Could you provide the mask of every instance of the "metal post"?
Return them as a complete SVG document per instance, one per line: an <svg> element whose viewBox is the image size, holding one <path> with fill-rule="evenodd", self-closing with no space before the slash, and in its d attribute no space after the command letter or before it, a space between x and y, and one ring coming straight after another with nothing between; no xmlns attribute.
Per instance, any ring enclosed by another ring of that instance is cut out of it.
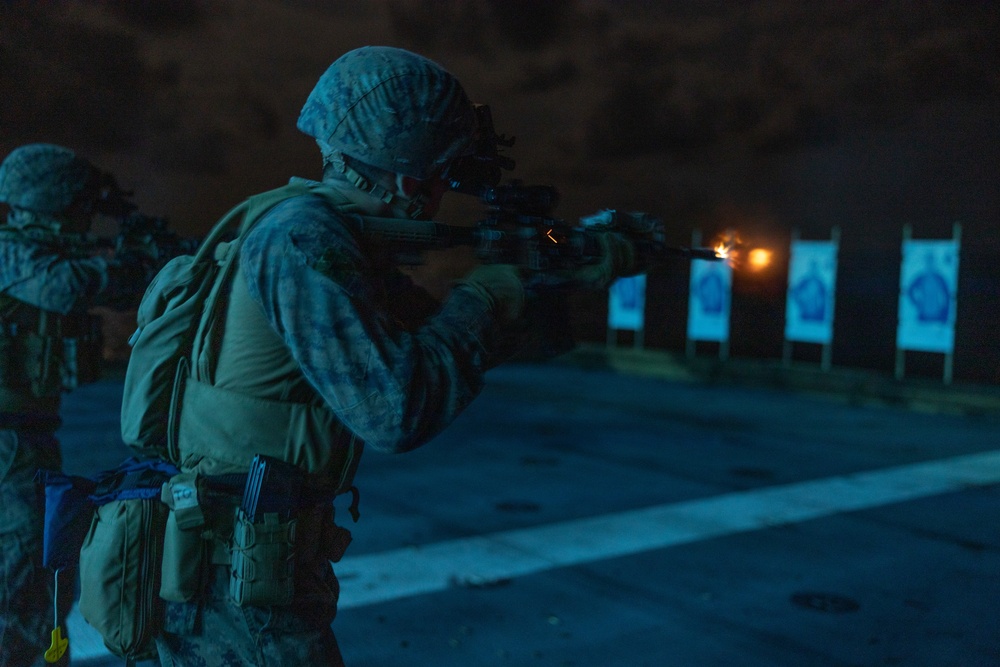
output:
<svg viewBox="0 0 1000 667"><path fill-rule="evenodd" d="M793 342L785 337L783 343L783 347L782 362L783 366L787 368L791 366L793 347ZM791 258L792 252L792 246L796 240L800 239L800 230L797 228L792 228L789 250L789 258ZM789 288L790 290L790 283L786 288L786 310L785 314L786 322L786 332L787 330L787 323L789 315L788 310L788 301L790 297Z"/></svg>
<svg viewBox="0 0 1000 667"><path fill-rule="evenodd" d="M832 341L833 333L831 330L831 341L823 345L821 363L821 368L824 372L828 372L831 368L832 364ZM839 244L841 231L839 226L834 225L831 229L831 240L834 245L837 262L839 265ZM834 288L831 293L829 306L831 315L835 323L835 300L836 288L834 284Z"/></svg>
<svg viewBox="0 0 1000 667"><path fill-rule="evenodd" d="M898 342L898 313L897 316L897 342L896 351L895 378L899 380L903 379L905 371L905 350L899 347ZM903 239L904 243L912 238L912 224L905 224L903 228ZM902 288L903 290L902 279L902 268L900 268L900 299L903 299Z"/></svg>
<svg viewBox="0 0 1000 667"><path fill-rule="evenodd" d="M953 352L945 353L943 379L944 384L950 385L953 378ZM953 239L955 240L958 252L957 261L960 256L960 249L962 229L961 223L955 222L953 225ZM954 306L957 320L957 289L954 298ZM951 346L954 348L954 344Z"/></svg>
<svg viewBox="0 0 1000 667"><path fill-rule="evenodd" d="M689 359L694 359L696 352L696 341L688 336L686 327L685 355ZM701 234L700 229L696 228L692 230L692 238L691 247L699 247L701 243ZM689 292L688 299L688 307L689 311L688 315L689 321L690 319L691 298L690 277L689 275L689 284L688 288Z"/></svg>

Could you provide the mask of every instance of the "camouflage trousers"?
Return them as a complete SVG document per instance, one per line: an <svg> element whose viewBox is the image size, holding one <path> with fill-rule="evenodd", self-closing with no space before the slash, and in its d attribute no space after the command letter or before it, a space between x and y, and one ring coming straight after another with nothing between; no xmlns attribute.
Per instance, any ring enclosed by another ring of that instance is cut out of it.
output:
<svg viewBox="0 0 1000 667"><path fill-rule="evenodd" d="M42 655L49 646L53 627L53 596L54 574L42 566L43 544L44 492L34 480L38 468L57 470L62 466L57 439L50 433L35 433L0 429L0 667L18 667L34 665L47 665ZM74 582L71 574L60 574L59 617L65 635L65 619L73 602ZM69 664L67 653L59 665Z"/></svg>
<svg viewBox="0 0 1000 667"><path fill-rule="evenodd" d="M212 576L205 598L200 604L167 602L163 633L155 640L162 667L201 667L205 665L216 667L273 667L293 665L344 667L343 659L331 626L335 614L339 585L328 564L317 576L326 593L320 600L317 596L299 597L296 603L287 607L238 607L229 595L228 566L213 566Z"/></svg>

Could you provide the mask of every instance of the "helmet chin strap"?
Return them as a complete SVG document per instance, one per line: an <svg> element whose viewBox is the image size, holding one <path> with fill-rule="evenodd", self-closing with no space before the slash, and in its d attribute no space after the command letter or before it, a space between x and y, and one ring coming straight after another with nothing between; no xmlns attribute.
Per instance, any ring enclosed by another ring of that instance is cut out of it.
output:
<svg viewBox="0 0 1000 667"><path fill-rule="evenodd" d="M358 172L346 163L342 157L328 160L330 164L340 173L356 188L365 192L393 208L400 210L409 218L416 219L421 215L427 203L427 199L423 194L418 194L411 198L405 197L397 192L393 192Z"/></svg>

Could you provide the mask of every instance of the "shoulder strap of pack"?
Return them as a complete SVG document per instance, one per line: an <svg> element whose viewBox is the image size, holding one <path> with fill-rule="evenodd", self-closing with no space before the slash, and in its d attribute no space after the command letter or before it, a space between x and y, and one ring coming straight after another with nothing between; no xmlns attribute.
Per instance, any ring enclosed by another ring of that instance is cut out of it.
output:
<svg viewBox="0 0 1000 667"><path fill-rule="evenodd" d="M253 196L231 212L213 229L213 233L220 229L212 248L199 248L200 261L217 261L220 267L211 290L207 297L193 345L191 374L196 380L211 383L212 373L209 342L220 316L217 306L220 296L227 288L237 265L240 248L244 239L260 219L277 204L289 198L312 193L329 197L329 189L318 183L306 181L295 181L285 186ZM238 208L243 211L243 217L236 238L223 246L219 241L234 219Z"/></svg>

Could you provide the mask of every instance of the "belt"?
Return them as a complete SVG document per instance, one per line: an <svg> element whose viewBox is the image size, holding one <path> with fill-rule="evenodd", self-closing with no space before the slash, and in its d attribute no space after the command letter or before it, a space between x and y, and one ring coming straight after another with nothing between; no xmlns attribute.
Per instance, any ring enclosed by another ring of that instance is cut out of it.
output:
<svg viewBox="0 0 1000 667"><path fill-rule="evenodd" d="M0 385L0 412L23 412L34 408L36 412L50 409L54 412L58 412L61 397L61 393L53 393L52 395L39 397L32 395L32 389L30 384L25 384L18 386L11 386L5 382Z"/></svg>
<svg viewBox="0 0 1000 667"><path fill-rule="evenodd" d="M210 499L224 500L223 505L232 499L241 500L248 475L244 473L234 473L230 474L201 477L204 481ZM307 483L301 490L298 509L303 510L328 501L332 501L334 496L331 491L329 485L316 485ZM357 487L352 486L348 491L353 496L348 510L354 522L358 521L360 514L358 508L360 496Z"/></svg>
<svg viewBox="0 0 1000 667"><path fill-rule="evenodd" d="M5 394L0 388L0 430L13 430L23 432L35 432L52 433L59 429L62 423L58 413L58 401L54 410L47 409L48 406L39 404L38 398L29 403L22 400L24 406L35 409L11 410L10 405L2 400Z"/></svg>
<svg viewBox="0 0 1000 667"><path fill-rule="evenodd" d="M221 492L212 488L210 482L206 491L206 522L211 531L205 537L210 540L209 562L215 565L227 565L231 563L230 543L233 531L233 526L236 510L242 498L232 493ZM333 523L334 517L332 511L324 510L320 507L321 503L333 499L328 498L323 501L307 504L301 503L297 517L304 534L316 533L315 529L311 530L306 527L311 523L315 527L317 521ZM359 493L357 487L351 487L352 501L348 511L356 523L359 517L358 507Z"/></svg>

